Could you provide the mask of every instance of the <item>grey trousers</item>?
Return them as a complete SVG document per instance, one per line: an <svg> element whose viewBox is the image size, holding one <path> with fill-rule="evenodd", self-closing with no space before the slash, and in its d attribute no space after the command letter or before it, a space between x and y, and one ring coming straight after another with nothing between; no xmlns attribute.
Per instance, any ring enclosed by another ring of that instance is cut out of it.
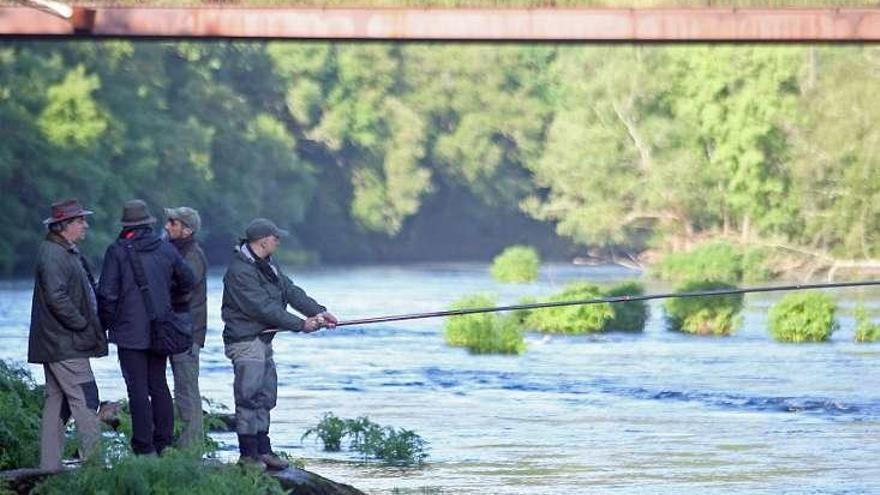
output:
<svg viewBox="0 0 880 495"><path fill-rule="evenodd" d="M82 358L43 364L46 384L45 397L41 428L41 453L40 468L50 470L60 470L62 454L65 442L65 430L68 419L73 416L80 441L80 457L84 459L94 454L99 446L100 431L97 413L99 406L98 391L89 360Z"/></svg>
<svg viewBox="0 0 880 495"><path fill-rule="evenodd" d="M199 374L199 360L200 346L194 343L190 351L171 356L171 364L174 381L174 402L177 415L182 424L182 429L177 442L178 447L186 449L196 446L201 446L203 441L203 413L201 405L201 398L198 380Z"/></svg>
<svg viewBox="0 0 880 495"><path fill-rule="evenodd" d="M229 344L225 346L225 355L232 360L234 371L234 393L237 433L241 435L254 435L261 432L269 432L270 410L275 407L277 399L277 376L271 343L265 343L258 338L252 341Z"/></svg>

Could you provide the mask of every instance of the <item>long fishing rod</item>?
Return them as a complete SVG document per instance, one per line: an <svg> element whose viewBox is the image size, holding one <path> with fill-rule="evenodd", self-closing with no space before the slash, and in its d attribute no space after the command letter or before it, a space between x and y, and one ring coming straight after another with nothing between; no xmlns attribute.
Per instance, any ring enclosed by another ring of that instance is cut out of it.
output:
<svg viewBox="0 0 880 495"><path fill-rule="evenodd" d="M372 317L342 321L338 322L336 327L372 324L399 321L495 312L500 312L580 305L586 305L606 303L621 303L659 299L674 298L706 297L765 292L803 290L833 288L875 286L880 285L880 281L862 281L860 282L850 282L815 284L805 284L743 288L721 289L707 291L676 293L667 293L643 295L626 295L567 301L521 304L504 306L459 309L440 311ZM281 329L269 329L262 333L275 333L285 331Z"/></svg>

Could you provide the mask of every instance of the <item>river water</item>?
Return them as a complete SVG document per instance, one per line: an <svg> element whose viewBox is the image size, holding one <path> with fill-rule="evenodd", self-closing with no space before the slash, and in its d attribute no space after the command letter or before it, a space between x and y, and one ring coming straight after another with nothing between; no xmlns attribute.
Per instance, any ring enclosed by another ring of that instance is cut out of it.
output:
<svg viewBox="0 0 880 495"><path fill-rule="evenodd" d="M274 339L279 378L279 404L273 415L272 434L276 448L304 459L309 470L373 493L571 494L576 493L652 494L656 493L847 494L880 493L880 344L853 344L852 306L861 299L875 316L880 312L880 291L861 289L834 290L840 304L841 327L830 343L798 345L774 343L768 335L766 312L780 294L747 295L743 327L731 338L693 337L665 330L660 303L651 303L652 315L644 334L611 334L575 337L527 335L528 352L520 356L477 356L444 344L440 319L345 328L309 335L283 334ZM491 280L485 263L327 268L294 271L294 280L342 319L445 309L451 300L477 292L497 294L500 303L516 303L523 295L548 295L574 279L608 284L638 275L621 268L548 265L534 285L500 285ZM328 410L343 418L367 415L377 423L412 429L431 443L431 454L425 467L404 469L361 463L354 452L326 453L310 438L301 443L300 436ZM202 394L215 401L232 406L231 365L223 355L219 312L222 270L209 277L209 337L202 355ZM32 281L0 282L0 358L25 361ZM116 400L126 395L113 348L109 357L92 362L103 400ZM233 434L218 434L225 458L236 458ZM42 380L40 367L31 367L38 382ZM651 292L669 288L648 284Z"/></svg>

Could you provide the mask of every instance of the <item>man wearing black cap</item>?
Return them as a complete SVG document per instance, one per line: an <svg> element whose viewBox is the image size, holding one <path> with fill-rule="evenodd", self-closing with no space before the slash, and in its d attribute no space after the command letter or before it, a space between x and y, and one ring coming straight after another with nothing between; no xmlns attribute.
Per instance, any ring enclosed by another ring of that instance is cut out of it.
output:
<svg viewBox="0 0 880 495"><path fill-rule="evenodd" d="M266 329L281 329L311 333L323 327L333 328L337 322L336 318L291 281L270 257L278 248L281 237L287 236L289 232L280 229L270 220L259 218L251 222L245 232L246 236L235 249L234 257L224 277L222 316L225 326L223 334L226 356L232 360L234 369L234 389L237 429L241 463L278 470L288 468L288 463L273 453L268 435L271 409L275 407L277 395L277 379L271 342L273 334L262 334ZM288 304L305 316L304 320L287 311Z"/></svg>
<svg viewBox="0 0 880 495"><path fill-rule="evenodd" d="M100 431L96 412L99 406L98 391L88 358L107 355L107 342L98 319L94 280L86 260L80 253L76 245L85 238L89 225L85 217L94 213L84 209L77 200L68 200L52 204L51 217L42 222L48 227L47 236L38 248L28 350L28 362L43 364L46 384L41 431L41 447L40 468L60 471L65 435L65 425L70 416L74 418L79 436L81 458L94 454L100 438Z"/></svg>
<svg viewBox="0 0 880 495"><path fill-rule="evenodd" d="M132 200L125 203L121 220L122 230L117 240L107 248L98 291L99 313L102 325L109 331L110 341L116 344L120 363L128 394L132 421L132 449L137 455L159 454L171 443L173 430L173 406L166 379L167 356L151 351L151 311L157 315L165 315L174 307L174 312L188 313L188 300L193 284L193 274L177 250L152 228L156 221L143 200ZM148 300L152 309L147 307Z"/></svg>

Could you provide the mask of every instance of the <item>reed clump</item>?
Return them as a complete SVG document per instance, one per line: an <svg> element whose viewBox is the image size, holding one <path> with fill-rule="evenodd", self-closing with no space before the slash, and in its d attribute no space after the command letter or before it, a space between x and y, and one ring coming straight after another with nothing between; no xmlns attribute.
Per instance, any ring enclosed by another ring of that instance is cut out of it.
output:
<svg viewBox="0 0 880 495"><path fill-rule="evenodd" d="M494 258L490 271L493 278L497 281L507 283L525 283L537 280L541 262L538 252L532 247L520 245L505 248L503 252Z"/></svg>
<svg viewBox="0 0 880 495"><path fill-rule="evenodd" d="M493 313L492 312L454 316L449 317L445 323L444 333L447 344L466 348L471 352L477 354L521 354L527 350L517 315ZM462 309L478 307L492 307L496 305L494 298L486 295L471 295L458 300L452 305L451 309Z"/></svg>
<svg viewBox="0 0 880 495"><path fill-rule="evenodd" d="M733 334L742 321L739 314L743 307L744 298L742 294L673 298L666 301L664 307L668 324L674 330L697 335L704 335L725 336ZM732 289L737 287L726 282L697 280L685 283L677 289L676 293L685 293Z"/></svg>
<svg viewBox="0 0 880 495"><path fill-rule="evenodd" d="M781 342L801 343L808 342L821 342L829 340L832 334L839 326L835 318L837 306L834 300L827 294L813 292L811 293L792 293L787 295L771 308L769 314L770 332L774 339Z"/></svg>

